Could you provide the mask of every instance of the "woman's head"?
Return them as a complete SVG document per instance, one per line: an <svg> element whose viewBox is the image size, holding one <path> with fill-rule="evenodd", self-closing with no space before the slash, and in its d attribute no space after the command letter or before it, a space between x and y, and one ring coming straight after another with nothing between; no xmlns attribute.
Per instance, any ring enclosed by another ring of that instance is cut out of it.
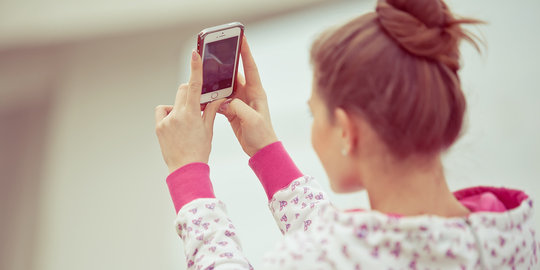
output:
<svg viewBox="0 0 540 270"><path fill-rule="evenodd" d="M376 12L363 15L341 26L328 29L312 44L311 57L314 68L314 80L311 107L326 111L326 119L314 111L313 145L333 182L335 191L348 191L351 185L358 184L358 176L347 175L345 157L339 158L341 150L345 156L366 150L362 143L370 148L380 142L378 149L400 161L412 156L436 156L450 146L458 138L462 125L466 104L457 72L459 68L459 43L462 39L473 40L459 25L463 23L476 23L474 20L456 19L441 0L378 0ZM325 125L337 128L335 136L319 131ZM358 132L344 139L343 124ZM370 130L375 136L365 136ZM331 143L332 137L337 142ZM357 144L358 138L362 144Z"/></svg>

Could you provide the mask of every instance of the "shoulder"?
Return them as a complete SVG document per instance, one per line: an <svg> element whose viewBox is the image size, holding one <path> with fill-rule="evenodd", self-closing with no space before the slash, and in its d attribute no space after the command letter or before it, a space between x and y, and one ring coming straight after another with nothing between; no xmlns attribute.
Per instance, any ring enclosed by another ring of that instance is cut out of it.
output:
<svg viewBox="0 0 540 270"><path fill-rule="evenodd" d="M329 238L329 234L325 233L317 234L311 231L300 231L286 235L282 240L277 243L271 251L265 254L264 261L265 269L296 269L334 269L337 267L327 257L329 249L333 248L334 239Z"/></svg>
<svg viewBox="0 0 540 270"><path fill-rule="evenodd" d="M274 246L272 250L265 255L264 260L265 269L354 269L360 264L356 262L369 260L371 250L370 243L365 241L359 242L354 236L355 228L354 224L345 224L338 219L339 213L331 204L321 208L321 219L315 220L307 230L301 230L288 234Z"/></svg>

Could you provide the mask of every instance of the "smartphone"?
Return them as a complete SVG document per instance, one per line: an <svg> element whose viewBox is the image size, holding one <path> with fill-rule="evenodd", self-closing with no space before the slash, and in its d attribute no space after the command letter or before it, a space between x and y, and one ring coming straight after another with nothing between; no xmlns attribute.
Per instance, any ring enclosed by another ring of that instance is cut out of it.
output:
<svg viewBox="0 0 540 270"><path fill-rule="evenodd" d="M205 104L214 100L228 97L232 95L236 86L236 77L238 68L239 58L244 31L244 25L238 22L234 22L204 29L198 34L197 51L201 57L203 62L203 83L200 103Z"/></svg>

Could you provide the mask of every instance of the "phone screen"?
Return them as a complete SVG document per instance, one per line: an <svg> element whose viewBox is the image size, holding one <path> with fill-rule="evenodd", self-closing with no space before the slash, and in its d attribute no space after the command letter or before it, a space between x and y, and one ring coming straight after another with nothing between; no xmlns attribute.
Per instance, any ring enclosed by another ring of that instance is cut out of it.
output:
<svg viewBox="0 0 540 270"><path fill-rule="evenodd" d="M202 94L222 89L231 87L234 73L235 61L237 48L238 36L233 37L205 44L204 48L203 71L203 79Z"/></svg>

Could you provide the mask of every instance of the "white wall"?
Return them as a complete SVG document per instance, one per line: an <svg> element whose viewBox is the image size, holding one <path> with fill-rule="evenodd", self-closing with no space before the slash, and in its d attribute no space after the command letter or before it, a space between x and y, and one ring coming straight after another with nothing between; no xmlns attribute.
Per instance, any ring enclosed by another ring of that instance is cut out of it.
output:
<svg viewBox="0 0 540 270"><path fill-rule="evenodd" d="M153 109L158 104L173 103L177 85L187 79L186 69L195 32L170 29L147 34L115 37L68 44L61 48L55 75L55 92L46 140L45 169L37 204L38 209L34 269L186 269L180 240L173 229L174 211L165 183L167 170L163 163L154 131ZM501 185L523 189L536 199L540 198L540 167L536 165L540 160L540 123L537 118L540 114L538 85L540 78L536 66L540 59L534 48L540 48L540 37L535 33L540 21L534 12L540 8L540 3L532 0L513 2L481 0L475 1L453 0L449 2L459 14L475 16L490 23L479 28L487 40L488 49L480 56L469 47L464 46L462 80L469 101L468 124L464 136L445 158L449 184L454 189L475 185ZM374 1L362 2L343 2L246 25L246 33L268 94L274 126L278 135L302 170L318 178L329 192L326 176L310 145L310 120L306 103L310 93L311 77L307 51L315 35L326 27L343 21L373 8ZM211 162L211 174L217 196L227 204L232 220L236 225L247 256L257 269L265 250L269 249L280 235L267 209L265 195L224 118L217 116ZM330 195L339 207L368 207L365 193L344 195ZM540 209L535 219L540 225Z"/></svg>
<svg viewBox="0 0 540 270"><path fill-rule="evenodd" d="M256 20L266 16L302 8L330 0L297 0L293 1L283 0L262 1L234 0L223 1L217 0L191 1L163 0L144 1L132 0L96 0L92 1L80 0L1 0L0 5L0 50L14 47L58 44L85 39L93 39L107 35L121 35L127 33L139 33L143 30L159 30L165 28L188 24L203 24L228 17L238 19Z"/></svg>

